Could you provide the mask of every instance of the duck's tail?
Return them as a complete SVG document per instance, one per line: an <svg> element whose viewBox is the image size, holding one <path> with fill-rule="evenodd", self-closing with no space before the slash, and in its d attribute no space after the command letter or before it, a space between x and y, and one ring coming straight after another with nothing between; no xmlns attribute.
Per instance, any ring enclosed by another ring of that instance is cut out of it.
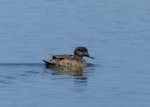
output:
<svg viewBox="0 0 150 107"><path fill-rule="evenodd" d="M44 64L50 64L50 62L45 60L41 60L44 62L46 63Z"/></svg>

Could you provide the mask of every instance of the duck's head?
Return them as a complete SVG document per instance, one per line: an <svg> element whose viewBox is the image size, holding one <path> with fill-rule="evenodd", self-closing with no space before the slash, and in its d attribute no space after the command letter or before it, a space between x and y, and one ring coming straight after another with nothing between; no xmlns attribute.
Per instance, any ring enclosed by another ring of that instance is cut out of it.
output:
<svg viewBox="0 0 150 107"><path fill-rule="evenodd" d="M89 55L88 50L86 47L77 47L74 51L74 55L76 55L82 58L83 57L85 56L90 58L95 59Z"/></svg>

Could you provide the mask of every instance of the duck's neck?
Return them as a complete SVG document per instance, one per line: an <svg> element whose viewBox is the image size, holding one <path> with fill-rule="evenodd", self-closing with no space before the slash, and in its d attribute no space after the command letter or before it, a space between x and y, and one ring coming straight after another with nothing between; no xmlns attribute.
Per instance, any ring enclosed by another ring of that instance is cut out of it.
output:
<svg viewBox="0 0 150 107"><path fill-rule="evenodd" d="M78 55L74 55L82 59L84 57L79 55Z"/></svg>

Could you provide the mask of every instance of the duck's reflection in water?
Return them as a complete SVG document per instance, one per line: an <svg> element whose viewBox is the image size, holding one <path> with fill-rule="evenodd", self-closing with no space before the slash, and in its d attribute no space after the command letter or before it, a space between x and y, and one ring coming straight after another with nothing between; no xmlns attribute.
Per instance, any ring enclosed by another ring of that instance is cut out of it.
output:
<svg viewBox="0 0 150 107"><path fill-rule="evenodd" d="M88 80L88 76L90 75L88 70L86 70L90 68L86 67L88 68L76 67L67 67L59 66L61 67L55 66L46 66L46 68L50 70L52 75L66 75L72 76L68 78L68 76L67 77L65 76L66 77L60 76L59 78L57 77L55 78L54 76L53 80L63 80L61 79L66 80L75 78L74 79L74 84L72 88L71 86L71 90L75 91L76 92L81 92L86 91L87 82Z"/></svg>

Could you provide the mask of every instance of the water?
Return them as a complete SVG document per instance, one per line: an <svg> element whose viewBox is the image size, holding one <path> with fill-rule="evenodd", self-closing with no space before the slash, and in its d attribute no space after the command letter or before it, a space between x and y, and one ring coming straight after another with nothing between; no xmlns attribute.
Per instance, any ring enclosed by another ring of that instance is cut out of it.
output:
<svg viewBox="0 0 150 107"><path fill-rule="evenodd" d="M150 6L149 8L150 1L132 0L134 1L128 0L123 1L117 0L88 0L84 1L82 0L78 1L72 0L32 0L28 1L22 0L0 0L0 47L1 51L0 56L0 106L3 107L50 107L58 107L62 106L67 107L126 107L149 107L150 105L149 98L150 100L150 79L149 81L150 74L149 70L150 58L150 35L149 37L150 29ZM49 59L51 54L58 54L67 53L71 54L76 46L82 46L80 45L87 47L91 56L96 57L93 59L84 58L92 65L83 69L80 75L73 76L72 73L61 73L50 69L46 69L41 59Z"/></svg>

